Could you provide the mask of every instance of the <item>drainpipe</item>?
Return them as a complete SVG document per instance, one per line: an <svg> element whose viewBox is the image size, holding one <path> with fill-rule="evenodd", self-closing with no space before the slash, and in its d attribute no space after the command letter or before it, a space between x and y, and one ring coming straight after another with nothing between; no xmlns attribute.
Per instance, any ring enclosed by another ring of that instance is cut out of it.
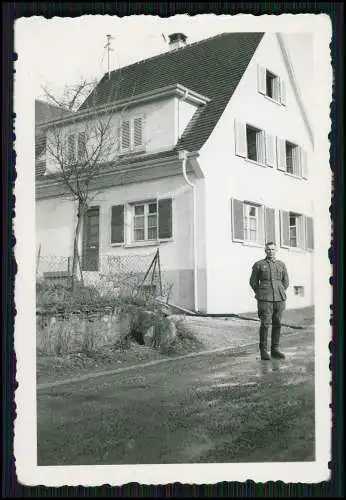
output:
<svg viewBox="0 0 346 500"><path fill-rule="evenodd" d="M196 192L196 185L194 184L188 179L186 171L187 155L187 151L179 151L179 158L182 159L182 170L183 176L187 184L192 188L193 202L193 249L194 271L194 310L198 313L198 264L197 241L197 215Z"/></svg>

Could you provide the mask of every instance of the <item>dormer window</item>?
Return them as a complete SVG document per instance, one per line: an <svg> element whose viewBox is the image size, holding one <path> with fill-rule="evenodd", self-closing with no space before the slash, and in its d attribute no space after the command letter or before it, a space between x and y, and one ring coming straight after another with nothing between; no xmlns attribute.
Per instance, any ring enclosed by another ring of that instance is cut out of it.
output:
<svg viewBox="0 0 346 500"><path fill-rule="evenodd" d="M121 124L120 139L120 148L121 152L126 152L138 149L139 147L141 150L144 145L143 136L143 123L144 121L142 116L137 116L130 119L124 119Z"/></svg>

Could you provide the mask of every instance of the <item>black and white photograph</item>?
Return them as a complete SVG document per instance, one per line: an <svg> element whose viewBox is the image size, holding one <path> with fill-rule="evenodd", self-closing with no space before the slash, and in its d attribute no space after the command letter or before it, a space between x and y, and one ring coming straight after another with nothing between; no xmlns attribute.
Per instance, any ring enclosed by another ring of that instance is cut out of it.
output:
<svg viewBox="0 0 346 500"><path fill-rule="evenodd" d="M331 403L329 360L331 287L328 279L333 273L327 256L332 234L329 209L332 189L329 152L330 114L333 77L330 52L331 26L327 15L219 16L207 14L198 16L178 15L173 17L88 15L72 18L33 16L16 20L14 34L17 59L14 80L14 110L16 114L16 216L14 222L17 260L15 342L17 361L16 419L14 452L19 481L28 485L120 485L133 481L144 484L190 483L205 484L220 481L254 481L317 482L328 480L331 443Z"/></svg>

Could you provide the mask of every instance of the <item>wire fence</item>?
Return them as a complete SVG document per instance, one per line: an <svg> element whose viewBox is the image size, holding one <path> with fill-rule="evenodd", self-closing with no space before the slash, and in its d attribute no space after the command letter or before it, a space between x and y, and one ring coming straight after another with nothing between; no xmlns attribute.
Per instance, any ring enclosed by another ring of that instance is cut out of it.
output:
<svg viewBox="0 0 346 500"><path fill-rule="evenodd" d="M94 271L89 270L90 266L84 261L80 262L77 271L77 280L87 286L93 286L103 295L108 293L112 293L116 294L120 292L132 295L136 293L140 289L159 296L168 298L172 287L166 280L165 272L160 263L153 265L157 251L143 254L111 255L102 255L99 259ZM41 280L58 283L68 284L71 279L72 267L72 256L62 256L50 255L48 256L39 256L37 260L37 268L36 270L37 280Z"/></svg>

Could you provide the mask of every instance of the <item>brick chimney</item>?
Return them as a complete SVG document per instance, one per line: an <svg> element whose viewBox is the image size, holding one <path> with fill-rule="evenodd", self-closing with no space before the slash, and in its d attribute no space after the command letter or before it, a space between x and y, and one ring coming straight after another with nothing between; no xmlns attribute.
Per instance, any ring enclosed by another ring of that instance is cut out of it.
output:
<svg viewBox="0 0 346 500"><path fill-rule="evenodd" d="M185 34L181 33L174 33L169 35L169 44L170 50L176 50L182 47L185 47L186 45L187 36Z"/></svg>

